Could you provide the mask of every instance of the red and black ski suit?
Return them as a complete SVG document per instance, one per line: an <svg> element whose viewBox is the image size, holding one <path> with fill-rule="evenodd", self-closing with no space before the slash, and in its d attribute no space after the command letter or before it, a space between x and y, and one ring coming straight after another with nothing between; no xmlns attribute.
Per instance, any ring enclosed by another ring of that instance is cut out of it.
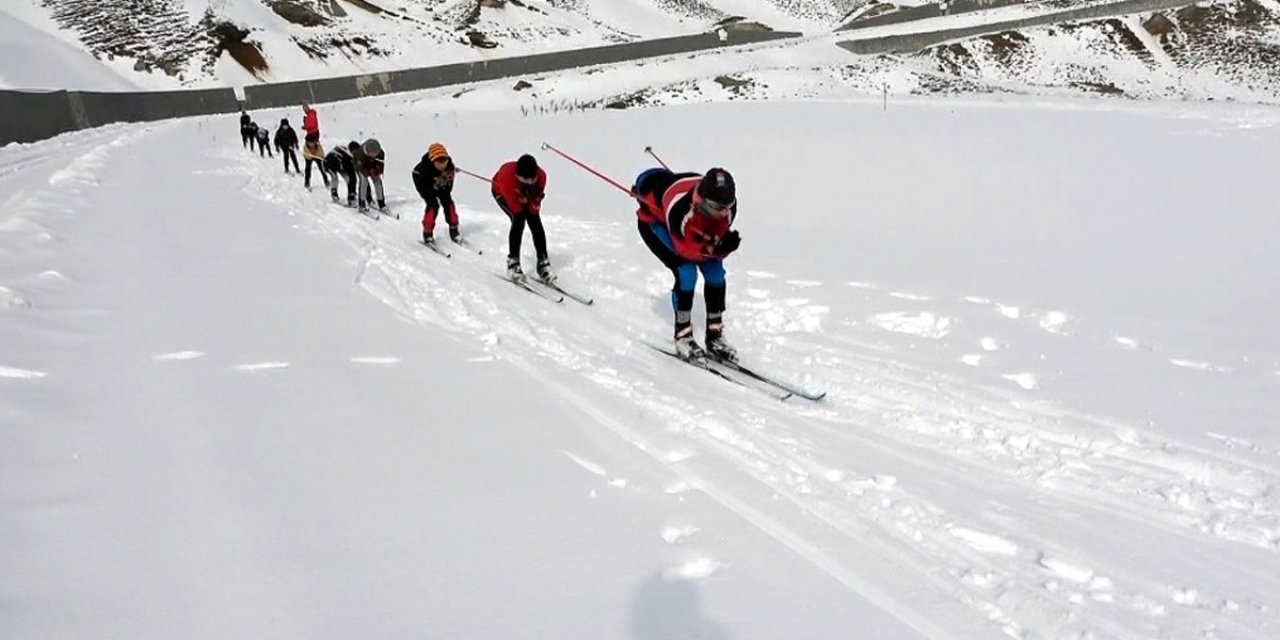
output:
<svg viewBox="0 0 1280 640"><path fill-rule="evenodd" d="M517 162L511 161L502 165L492 179L492 195L499 206L507 215L511 221L509 236L509 257L515 258L519 257L524 229L527 223L532 235L538 260L543 262L548 256L544 229L539 214L547 183L546 173L540 166L537 170L537 176L533 184L522 183L517 176L516 169Z"/></svg>
<svg viewBox="0 0 1280 640"><path fill-rule="evenodd" d="M737 213L736 201L725 215L715 216L704 212L696 190L702 176L692 172L678 174L662 168L653 168L640 173L633 187L633 194L639 205L637 212L639 233L648 248L673 274L672 302L677 330L689 326L698 273L703 275L708 328L718 332L725 309L726 281L723 259L737 248L737 232L730 230Z"/></svg>

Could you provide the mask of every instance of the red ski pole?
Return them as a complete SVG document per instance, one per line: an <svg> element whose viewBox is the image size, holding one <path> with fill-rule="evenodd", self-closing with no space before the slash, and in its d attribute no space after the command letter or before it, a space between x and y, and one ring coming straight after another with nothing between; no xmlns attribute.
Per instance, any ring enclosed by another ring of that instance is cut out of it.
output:
<svg viewBox="0 0 1280 640"><path fill-rule="evenodd" d="M491 183L493 181L489 178L460 168L455 169L460 173L483 181L487 183Z"/></svg>
<svg viewBox="0 0 1280 640"><path fill-rule="evenodd" d="M541 145L543 149L549 149L592 174L600 178L630 196L633 195L631 189L625 187L616 181L608 177L553 146L545 142Z"/></svg>
<svg viewBox="0 0 1280 640"><path fill-rule="evenodd" d="M650 155L666 170L670 171L669 166L653 151L651 146L645 146L644 152Z"/></svg>

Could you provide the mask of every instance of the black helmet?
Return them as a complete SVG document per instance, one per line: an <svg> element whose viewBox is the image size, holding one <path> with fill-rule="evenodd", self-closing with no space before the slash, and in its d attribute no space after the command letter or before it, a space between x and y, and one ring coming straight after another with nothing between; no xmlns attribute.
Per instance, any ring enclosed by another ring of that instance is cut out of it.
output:
<svg viewBox="0 0 1280 640"><path fill-rule="evenodd" d="M722 168L711 168L703 177L697 186L697 194L702 198L710 200L726 206L734 204L736 200L736 188L732 175Z"/></svg>
<svg viewBox="0 0 1280 640"><path fill-rule="evenodd" d="M521 178L532 179L537 177L538 173L538 165L533 155L525 154L518 158L516 165L516 175Z"/></svg>

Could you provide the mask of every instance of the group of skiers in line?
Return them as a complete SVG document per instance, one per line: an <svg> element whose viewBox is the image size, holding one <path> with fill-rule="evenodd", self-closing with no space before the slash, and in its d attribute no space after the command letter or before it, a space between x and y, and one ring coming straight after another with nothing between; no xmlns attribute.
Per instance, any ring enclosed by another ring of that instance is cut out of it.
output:
<svg viewBox="0 0 1280 640"><path fill-rule="evenodd" d="M740 246L740 234L731 228L737 214L736 187L733 177L723 168L713 168L704 174L693 172L675 173L664 166L646 169L638 175L629 193L637 203L637 228L643 243L673 275L672 299L675 349L682 358L736 360L737 353L724 337L723 317L726 307L726 276L723 260ZM412 181L425 203L422 242L434 246L436 221L443 214L451 241L463 244L457 208L451 193L458 172L490 182L492 198L509 219L507 274L513 280L525 280L519 259L524 229L528 226L535 246L537 278L553 286L557 279L551 268L540 211L546 194L547 174L531 154L502 164L491 179L458 168L445 145L435 141L412 170ZM319 127L315 109L303 103L305 185L309 189L313 161L335 201L339 201L338 190L340 178L347 180L347 205L366 211L375 196L378 209L386 210L382 178L385 168L385 154L378 140L354 141L325 153L319 142ZM297 170L298 137L284 117L275 135L274 144L284 157L285 171ZM699 272L704 279L704 303L706 307L705 349L695 341L691 315ZM268 132L241 113L242 143L252 151L255 140L260 155L270 155Z"/></svg>
<svg viewBox="0 0 1280 640"><path fill-rule="evenodd" d="M297 155L299 140L287 117L282 118L272 140L268 129L258 125L246 112L242 112L240 118L242 145L252 151L255 140L260 157L274 157L272 146L280 152L286 174L293 172L303 174L305 188L311 189L312 165L316 166L322 180L336 202L341 180L346 179L347 204L364 212L374 203L382 210L386 210L385 195L382 178L385 167L385 155L378 140L371 138L362 144L354 141L345 146L336 147L326 154L320 143L320 132L317 113L310 105L303 103L303 125L304 135L301 151L306 167L300 170Z"/></svg>

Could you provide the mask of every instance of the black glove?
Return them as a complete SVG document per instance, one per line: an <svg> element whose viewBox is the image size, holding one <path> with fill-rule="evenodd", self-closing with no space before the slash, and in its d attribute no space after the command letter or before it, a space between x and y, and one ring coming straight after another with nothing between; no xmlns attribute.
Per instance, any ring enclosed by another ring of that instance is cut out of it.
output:
<svg viewBox="0 0 1280 640"><path fill-rule="evenodd" d="M721 257L726 256L734 251L739 247L741 240L740 234L736 230L732 230L723 237L715 246L714 254Z"/></svg>

